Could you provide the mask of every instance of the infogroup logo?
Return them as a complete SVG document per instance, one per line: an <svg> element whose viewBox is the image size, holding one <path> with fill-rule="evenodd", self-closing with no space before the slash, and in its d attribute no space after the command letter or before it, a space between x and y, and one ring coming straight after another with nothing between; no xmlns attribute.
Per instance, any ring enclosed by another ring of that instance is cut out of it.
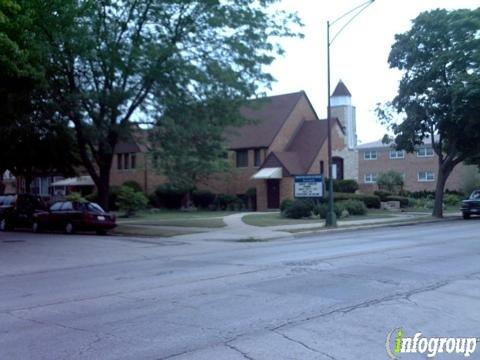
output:
<svg viewBox="0 0 480 360"><path fill-rule="evenodd" d="M475 352L477 344L480 340L475 337L466 338L442 337L433 337L429 338L422 336L422 332L418 332L412 337L406 337L402 328L396 328L388 333L385 344L387 353L390 358L394 360L399 359L401 354L407 354L411 353L426 354L428 358L434 358L438 353L457 354L463 354L464 357L469 357Z"/></svg>

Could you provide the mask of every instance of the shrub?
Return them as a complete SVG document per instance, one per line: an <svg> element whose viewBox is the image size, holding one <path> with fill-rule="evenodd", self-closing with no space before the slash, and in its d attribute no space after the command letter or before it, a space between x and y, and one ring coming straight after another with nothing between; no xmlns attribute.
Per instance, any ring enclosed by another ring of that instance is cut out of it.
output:
<svg viewBox="0 0 480 360"><path fill-rule="evenodd" d="M299 200L297 199L292 202L291 206L287 207L282 213L283 216L287 218L298 219L311 216L314 207L312 202L311 201Z"/></svg>
<svg viewBox="0 0 480 360"><path fill-rule="evenodd" d="M237 196L228 194L218 194L215 199L213 203L214 207L214 209L219 210L226 210L237 211L242 209L244 204L242 200Z"/></svg>
<svg viewBox="0 0 480 360"><path fill-rule="evenodd" d="M80 193L76 192L72 192L66 196L65 199L69 201L78 202L85 202L86 200Z"/></svg>
<svg viewBox="0 0 480 360"><path fill-rule="evenodd" d="M134 215L138 211L147 207L148 201L147 197L141 192L135 190L129 186L122 186L118 195L117 204L120 210L124 211L127 217Z"/></svg>
<svg viewBox="0 0 480 360"><path fill-rule="evenodd" d="M138 182L134 181L127 181L123 183L122 186L130 187L131 188L136 192L143 192L143 190L141 186Z"/></svg>
<svg viewBox="0 0 480 360"><path fill-rule="evenodd" d="M404 181L401 173L391 170L380 174L377 179L377 184L379 189L388 191L394 193L400 191L404 184Z"/></svg>
<svg viewBox="0 0 480 360"><path fill-rule="evenodd" d="M455 194L446 194L448 193L444 194L444 197L443 201L445 205L450 206L455 206L459 205L463 197Z"/></svg>
<svg viewBox="0 0 480 360"><path fill-rule="evenodd" d="M345 200L347 201L342 201L338 203L338 206L343 210L347 210L350 215L366 215L368 210L364 202L363 201L355 200Z"/></svg>
<svg viewBox="0 0 480 360"><path fill-rule="evenodd" d="M417 191L413 192L409 195L412 195L410 196L416 199L434 199L435 195L435 192L433 191L421 190L423 191Z"/></svg>
<svg viewBox="0 0 480 360"><path fill-rule="evenodd" d="M285 199L281 202L280 207L280 211L283 212L288 208L291 207L294 201L290 199Z"/></svg>
<svg viewBox="0 0 480 360"><path fill-rule="evenodd" d="M182 189L172 184L163 184L159 186L155 191L154 206L159 207L164 207L170 209L179 209L182 204L182 200L188 191L189 190Z"/></svg>
<svg viewBox="0 0 480 360"><path fill-rule="evenodd" d="M113 210L114 211L118 210L117 202L117 198L120 190L120 186L111 186L109 192L109 201L108 199L109 206L109 210ZM86 200L96 203L100 202L99 201L98 192L93 192L93 193L86 196Z"/></svg>
<svg viewBox="0 0 480 360"><path fill-rule="evenodd" d="M427 209L429 210L433 209L434 205L434 200L430 198L428 198L422 197L424 198L419 198L415 199L415 208L422 209L422 210Z"/></svg>
<svg viewBox="0 0 480 360"><path fill-rule="evenodd" d="M399 201L400 203L400 207L402 208L406 208L410 206L410 203L409 198L401 196L388 196L386 199L386 201Z"/></svg>
<svg viewBox="0 0 480 360"><path fill-rule="evenodd" d="M388 201L387 198L387 197L392 196L392 193L387 191L382 190L378 190L374 192L374 195L378 196L382 202Z"/></svg>
<svg viewBox="0 0 480 360"><path fill-rule="evenodd" d="M209 207L214 202L215 198L215 194L207 190L196 190L192 192L192 200L195 206L195 207L202 208L204 209Z"/></svg>
<svg viewBox="0 0 480 360"><path fill-rule="evenodd" d="M358 182L352 179L346 179L344 180L334 180L333 185L334 192L355 193L359 188Z"/></svg>
<svg viewBox="0 0 480 360"><path fill-rule="evenodd" d="M322 203L317 205L313 208L313 213L315 216L319 216L321 219L325 219L327 215L328 209L328 204L326 203ZM334 211L338 219L339 218L340 218L342 214L343 208L338 204L340 203L334 203Z"/></svg>
<svg viewBox="0 0 480 360"><path fill-rule="evenodd" d="M357 194L345 193L334 193L334 200L336 201L349 200L356 200L363 201L367 208L380 208L380 199L378 196L369 194L361 194L355 193ZM326 201L326 198L323 200Z"/></svg>

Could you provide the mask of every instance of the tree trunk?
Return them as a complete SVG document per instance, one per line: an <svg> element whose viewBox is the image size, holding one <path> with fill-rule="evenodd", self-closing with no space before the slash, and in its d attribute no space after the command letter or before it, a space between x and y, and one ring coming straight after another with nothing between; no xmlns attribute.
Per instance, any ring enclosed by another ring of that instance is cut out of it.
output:
<svg viewBox="0 0 480 360"><path fill-rule="evenodd" d="M447 160L442 163L439 167L436 186L434 206L432 216L439 218L443 218L443 206L444 190L446 182L449 176L453 169L454 164L453 166L452 162Z"/></svg>
<svg viewBox="0 0 480 360"><path fill-rule="evenodd" d="M24 178L25 184L25 193L30 194L31 192L31 184L33 180L31 174L27 173Z"/></svg>
<svg viewBox="0 0 480 360"><path fill-rule="evenodd" d="M109 200L110 181L110 177L111 161L102 164L99 170L99 180L96 184L98 193L99 205L106 211L108 211L110 207Z"/></svg>

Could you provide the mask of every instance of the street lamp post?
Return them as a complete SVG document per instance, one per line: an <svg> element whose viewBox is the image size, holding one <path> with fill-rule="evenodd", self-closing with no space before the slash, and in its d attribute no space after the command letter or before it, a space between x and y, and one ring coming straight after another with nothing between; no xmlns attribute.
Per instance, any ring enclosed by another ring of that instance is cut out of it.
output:
<svg viewBox="0 0 480 360"><path fill-rule="evenodd" d="M358 6L344 14L332 22L327 21L327 91L328 101L327 110L328 154L329 179L328 190L328 210L326 218L326 227L337 227L336 215L334 211L333 186L333 174L331 128L331 102L330 59L330 47L333 42L346 26L352 22L356 17L376 0L368 0L368 1ZM338 31L331 39L330 34L331 27L336 23L349 15L352 15L349 19Z"/></svg>

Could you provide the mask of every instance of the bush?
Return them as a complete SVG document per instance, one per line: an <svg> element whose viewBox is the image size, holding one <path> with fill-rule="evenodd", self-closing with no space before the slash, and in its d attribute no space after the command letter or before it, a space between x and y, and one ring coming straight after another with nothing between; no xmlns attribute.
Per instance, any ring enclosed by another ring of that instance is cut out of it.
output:
<svg viewBox="0 0 480 360"><path fill-rule="evenodd" d="M364 202L367 208L380 208L380 199L378 196L369 194L361 194L355 193L357 194L345 193L334 193L334 200L336 201L349 200L358 200ZM327 197L326 199L325 197L323 201L327 201Z"/></svg>
<svg viewBox="0 0 480 360"><path fill-rule="evenodd" d="M143 192L143 190L141 186L138 182L134 181L127 181L123 183L122 186L130 187L131 188L136 192Z"/></svg>
<svg viewBox="0 0 480 360"><path fill-rule="evenodd" d="M380 174L377 179L377 184L380 190L384 190L395 193L399 192L402 188L404 184L404 181L401 173L391 170Z"/></svg>
<svg viewBox="0 0 480 360"><path fill-rule="evenodd" d="M192 192L192 200L195 206L195 207L204 209L209 208L210 205L214 203L215 198L215 194L207 190L197 190Z"/></svg>
<svg viewBox="0 0 480 360"><path fill-rule="evenodd" d="M244 205L242 200L237 196L228 194L218 194L215 199L213 203L214 207L214 209L219 210L223 210L238 211L242 209L243 209Z"/></svg>
<svg viewBox="0 0 480 360"><path fill-rule="evenodd" d="M141 192L135 190L129 186L122 186L118 195L117 205L121 211L124 211L127 217L134 215L134 213L147 207L148 201L147 197Z"/></svg>
<svg viewBox="0 0 480 360"><path fill-rule="evenodd" d="M313 210L313 214L320 217L321 219L325 219L327 215L328 209L328 204L326 203L322 203L317 205L316 205ZM340 203L334 203L334 211L336 215L337 218L340 218L342 214L343 208L338 204Z"/></svg>
<svg viewBox="0 0 480 360"><path fill-rule="evenodd" d="M334 192L353 193L359 189L359 186L356 180L347 179L345 180L334 180L333 185Z"/></svg>
<svg viewBox="0 0 480 360"><path fill-rule="evenodd" d="M386 199L386 201L399 201L400 203L400 207L402 208L406 208L410 206L410 203L409 198L401 196L388 196Z"/></svg>
<svg viewBox="0 0 480 360"><path fill-rule="evenodd" d="M310 217L314 208L313 204L311 201L299 200L294 200L290 206L285 209L282 213L283 216L287 218L298 219L308 217Z"/></svg>
<svg viewBox="0 0 480 360"><path fill-rule="evenodd" d="M355 200L345 200L347 201L342 201L338 203L339 208L343 210L347 210L350 215L366 215L368 210L364 202L363 201Z"/></svg>
<svg viewBox="0 0 480 360"><path fill-rule="evenodd" d="M120 187L118 186L111 186L109 192L109 201L108 199L109 205L109 210L115 211L118 210L117 201L118 195L120 191ZM98 192L94 192L91 194L86 196L85 199L91 202L98 203L99 201Z"/></svg>
<svg viewBox="0 0 480 360"><path fill-rule="evenodd" d="M443 203L448 206L458 206L463 198L463 196L460 196L456 194L449 194L445 193L444 196Z"/></svg>
<svg viewBox="0 0 480 360"><path fill-rule="evenodd" d="M83 202L87 201L80 193L76 192L72 192L66 196L65 199L68 201L79 202Z"/></svg>
<svg viewBox="0 0 480 360"><path fill-rule="evenodd" d="M182 205L182 201L188 190L181 189L172 184L163 184L158 186L155 192L154 203L153 205L157 207L162 207L170 209L179 209Z"/></svg>
<svg viewBox="0 0 480 360"><path fill-rule="evenodd" d="M426 209L429 210L433 209L434 205L434 200L430 198L428 198L422 197L424 198L419 198L415 199L415 205L414 203L415 208L421 209L424 210Z"/></svg>
<svg viewBox="0 0 480 360"><path fill-rule="evenodd" d="M412 195L410 196L416 199L434 199L435 195L435 192L433 191L421 190L423 191L417 191L413 192L409 195Z"/></svg>
<svg viewBox="0 0 480 360"><path fill-rule="evenodd" d="M378 196L382 202L388 201L387 199L388 197L393 195L392 193L387 191L381 190L376 190L378 191L374 191L374 195Z"/></svg>
<svg viewBox="0 0 480 360"><path fill-rule="evenodd" d="M285 199L281 202L280 207L280 211L283 212L290 207L291 207L294 201L290 199Z"/></svg>

